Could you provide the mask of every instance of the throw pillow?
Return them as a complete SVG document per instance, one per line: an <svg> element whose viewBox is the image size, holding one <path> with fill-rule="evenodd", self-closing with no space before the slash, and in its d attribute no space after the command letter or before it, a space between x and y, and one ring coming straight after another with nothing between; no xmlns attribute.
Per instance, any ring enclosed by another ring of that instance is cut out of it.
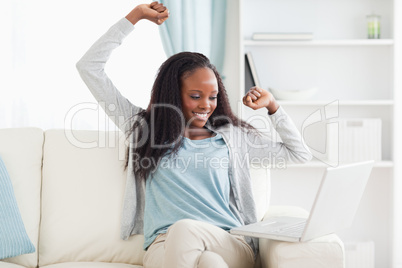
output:
<svg viewBox="0 0 402 268"><path fill-rule="evenodd" d="M8 173L3 161L0 156L0 259L9 258L24 254L35 252L35 248L31 242L27 234L18 208L12 184Z"/></svg>

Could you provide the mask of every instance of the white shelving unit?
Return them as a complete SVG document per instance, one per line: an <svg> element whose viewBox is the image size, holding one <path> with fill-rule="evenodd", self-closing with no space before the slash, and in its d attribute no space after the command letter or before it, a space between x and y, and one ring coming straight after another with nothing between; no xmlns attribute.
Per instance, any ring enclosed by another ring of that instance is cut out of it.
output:
<svg viewBox="0 0 402 268"><path fill-rule="evenodd" d="M395 43L393 39L351 39L349 40L322 40L300 41L265 41L245 40L244 43L245 46L282 46L280 47L287 46L391 46Z"/></svg>
<svg viewBox="0 0 402 268"><path fill-rule="evenodd" d="M359 100L354 101L346 100L340 100L338 105L345 106L393 106L394 104L394 100L363 100L359 101ZM287 101L282 100L278 100L279 105L294 106L323 106L329 103L327 102L329 101L299 101L295 100L293 101L285 100Z"/></svg>
<svg viewBox="0 0 402 268"><path fill-rule="evenodd" d="M399 180L401 161L398 137L401 133L401 125L398 112L402 112L402 45L402 5L401 0L339 0L327 0L323 1L311 0L234 0L228 5L227 40L226 58L224 71L225 83L231 103L238 115L247 120L251 114L265 115L266 111L253 111L242 106L241 99L244 94L244 53L252 52L262 87L266 89L270 87L277 89L306 89L314 86L319 88L319 92L310 100L283 100L279 101L299 128L308 115L334 101L338 102L339 118L382 118L382 161L376 163L353 226L339 234L344 241L355 241L372 240L375 244L375 267L389 267L402 268L402 227L402 196L402 184ZM323 170L327 165L319 160L303 165L290 165L285 169L271 169L271 204L300 205L310 210ZM310 41L259 41L251 40L252 32L313 32L315 38ZM366 39L366 15L373 11L381 15L381 40Z"/></svg>
<svg viewBox="0 0 402 268"><path fill-rule="evenodd" d="M328 166L328 165L322 162L318 161L312 161L306 164L292 164L287 167L291 168L327 168ZM380 161L375 163L375 168L392 168L394 165L393 161Z"/></svg>

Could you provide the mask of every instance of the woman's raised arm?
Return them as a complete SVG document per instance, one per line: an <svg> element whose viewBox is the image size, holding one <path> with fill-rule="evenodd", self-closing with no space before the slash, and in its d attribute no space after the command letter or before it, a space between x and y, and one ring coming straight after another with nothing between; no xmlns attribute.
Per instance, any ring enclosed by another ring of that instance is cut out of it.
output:
<svg viewBox="0 0 402 268"><path fill-rule="evenodd" d="M168 16L168 10L162 5L154 2L150 4L143 4L135 7L130 13L115 24L91 46L81 59L77 62L76 66L81 77L101 107L115 124L125 133L131 128L133 123L130 119L136 114L143 109L134 105L120 93L104 71L107 62L114 49L121 45L124 38L133 31L135 23L142 19L147 19L158 24L164 23Z"/></svg>

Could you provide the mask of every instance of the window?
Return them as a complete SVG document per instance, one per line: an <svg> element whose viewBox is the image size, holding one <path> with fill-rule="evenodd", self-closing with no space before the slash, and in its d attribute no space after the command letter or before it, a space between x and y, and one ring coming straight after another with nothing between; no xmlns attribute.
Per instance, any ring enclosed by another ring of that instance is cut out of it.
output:
<svg viewBox="0 0 402 268"><path fill-rule="evenodd" d="M0 71L2 78L0 105L0 128L33 126L45 129L54 128L64 128L65 125L75 129L115 129L114 125L106 117L101 109L94 109L96 102L79 76L75 64L87 50L103 33L140 3L148 3L152 1L128 1L124 0L108 1L91 0L77 1L40 0L36 1L24 0L2 0L0 4L0 30L3 34L0 51L1 55ZM147 106L153 81L159 67L166 58L159 35L158 26L148 21L140 21L133 32L125 40L122 46L116 49L106 67L106 72L123 95L136 105L143 107ZM76 111L77 106L87 108ZM65 122L66 116L71 118L70 122ZM75 111L72 117L70 112Z"/></svg>

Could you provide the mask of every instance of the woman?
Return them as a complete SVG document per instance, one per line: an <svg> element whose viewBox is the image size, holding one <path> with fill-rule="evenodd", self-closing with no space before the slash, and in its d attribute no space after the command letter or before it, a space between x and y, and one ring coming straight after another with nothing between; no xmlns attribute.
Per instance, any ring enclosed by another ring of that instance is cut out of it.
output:
<svg viewBox="0 0 402 268"><path fill-rule="evenodd" d="M168 9L157 2L137 6L124 18L110 28L89 50L77 64L80 75L98 102L103 104L108 115L130 139L127 161L128 175L123 210L121 235L124 240L135 234L145 234L144 248L146 252L143 267L253 267L258 244L255 239L232 235L228 231L233 227L256 222L256 212L251 190L248 160L274 156L290 162L305 162L311 158L310 152L304 147L300 134L289 118L270 93L254 86L243 98L243 104L253 109L266 108L274 126L284 142L274 142L261 135L251 126L240 120L232 113L220 75L206 57L198 53L184 52L174 55L165 61L160 68L153 86L150 104L146 110L137 107L121 95L104 72L104 67L111 53L133 29L138 20L146 19L160 25L169 17Z"/></svg>

